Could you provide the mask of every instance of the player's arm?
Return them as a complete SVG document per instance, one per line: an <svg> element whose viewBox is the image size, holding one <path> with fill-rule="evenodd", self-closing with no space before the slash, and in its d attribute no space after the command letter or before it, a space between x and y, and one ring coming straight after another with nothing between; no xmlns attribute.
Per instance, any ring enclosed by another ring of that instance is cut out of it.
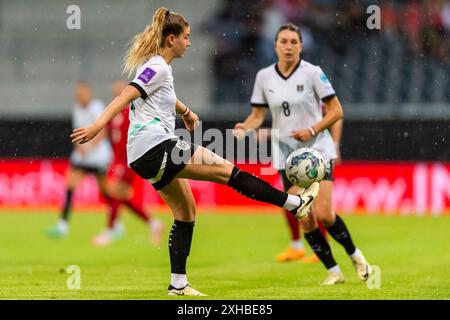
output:
<svg viewBox="0 0 450 320"><path fill-rule="evenodd" d="M310 74L313 91L322 101L326 105L327 113L323 116L322 120L308 128L303 128L299 130L292 132L292 136L296 139L302 141L307 141L317 134L330 127L337 121L343 117L343 109L328 78L320 67L316 67L312 69Z"/></svg>
<svg viewBox="0 0 450 320"><path fill-rule="evenodd" d="M263 123L268 111L268 108L264 107L253 107L251 112L244 122L235 124L234 129L242 129L245 131L254 130L260 128Z"/></svg>
<svg viewBox="0 0 450 320"><path fill-rule="evenodd" d="M176 107L176 112L181 115L183 121L186 127L189 131L193 131L195 129L199 122L199 117L183 103L179 100L177 99L175 107Z"/></svg>
<svg viewBox="0 0 450 320"><path fill-rule="evenodd" d="M343 129L343 118L341 118L329 127L329 130L332 138L335 144L337 154L337 158L335 162L336 164L341 162L342 161L340 151L340 146ZM325 104L324 107L324 116L328 112L328 108Z"/></svg>
<svg viewBox="0 0 450 320"><path fill-rule="evenodd" d="M73 143L78 143L83 144L91 140L119 113L124 109L133 101L141 96L141 92L133 86L128 85L121 94L112 100L111 102L97 119L95 122L85 127L75 129L70 137L71 137Z"/></svg>
<svg viewBox="0 0 450 320"><path fill-rule="evenodd" d="M343 118L343 110L341 105L337 97L334 94L332 98L324 99L323 103L326 104L327 112L321 121L308 128L298 130L292 132L292 136L296 139L300 141L307 141L313 137L317 134L330 127L337 121Z"/></svg>
<svg viewBox="0 0 450 320"><path fill-rule="evenodd" d="M95 148L99 143L103 141L103 139L109 139L108 130L105 128L104 128L99 131L99 132L88 144L84 145L76 145L76 147L83 149L82 152L85 153L89 152L90 150Z"/></svg>
<svg viewBox="0 0 450 320"><path fill-rule="evenodd" d="M328 128L329 128L339 120L343 118L343 110L338 98L335 96L329 99L325 99L323 102L327 111L326 112L322 120L311 127L316 134Z"/></svg>

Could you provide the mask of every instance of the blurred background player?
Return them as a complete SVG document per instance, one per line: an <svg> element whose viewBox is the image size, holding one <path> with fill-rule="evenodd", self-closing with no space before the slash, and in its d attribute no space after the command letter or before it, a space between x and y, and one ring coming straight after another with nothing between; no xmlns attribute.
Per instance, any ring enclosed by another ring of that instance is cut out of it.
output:
<svg viewBox="0 0 450 320"><path fill-rule="evenodd" d="M299 148L309 147L318 150L324 158L326 163L325 177L320 183L319 195L313 205L312 214L302 220L302 225L305 237L312 249L328 270L328 276L322 284L327 285L332 285L344 282L344 277L331 252L331 248L318 226L318 220L322 222L331 236L344 247L356 268L357 274L361 280L367 280L371 272L371 268L365 259L360 250L355 247L344 221L333 211L332 203L333 160L337 157L335 145L327 128L343 117L342 107L330 82L320 67L311 64L301 59L300 55L302 50L302 36L298 27L292 24L286 24L279 28L275 38L275 50L278 58L278 62L260 70L257 74L251 99L252 112L243 123L237 123L234 128L237 135L242 136L249 130L260 128L270 108L272 116L272 148L273 165L280 173L282 177L284 188L288 193L295 194L299 191L298 187L293 186L286 177L284 170L286 160L290 153ZM326 112L324 117L321 105L321 100L326 106Z"/></svg>
<svg viewBox="0 0 450 320"><path fill-rule="evenodd" d="M74 145L70 158L70 165L66 177L66 196L64 205L61 211L60 218L55 226L47 230L47 234L53 238L60 238L66 236L69 230L68 223L72 202L73 192L79 186L83 179L87 174L91 174L95 175L99 188L100 192L104 197L108 205L112 208L115 202L107 196L107 183L106 174L108 166L111 160L112 153L106 129L103 129L90 143L83 145ZM93 98L92 90L89 84L84 82L79 82L75 89L75 103L72 114L72 127L76 128L80 126L84 126L92 122L103 112L104 104L101 100Z"/></svg>
<svg viewBox="0 0 450 320"><path fill-rule="evenodd" d="M160 220L155 218L150 218L150 215L146 213L142 205L133 200L133 189L132 185L136 175L132 169L128 167L127 161L126 148L129 123L129 108L125 108L124 110L112 119L108 125L109 134L113 152L113 160L109 169L107 190L110 197L114 199L108 215L107 229L93 239L93 243L100 246L107 245L123 236L124 229L118 218L118 210L121 203L126 206L149 226L150 236L150 242L155 245L159 245L164 225ZM113 98L119 96L126 86L125 82L118 80L113 83L112 90L112 94Z"/></svg>

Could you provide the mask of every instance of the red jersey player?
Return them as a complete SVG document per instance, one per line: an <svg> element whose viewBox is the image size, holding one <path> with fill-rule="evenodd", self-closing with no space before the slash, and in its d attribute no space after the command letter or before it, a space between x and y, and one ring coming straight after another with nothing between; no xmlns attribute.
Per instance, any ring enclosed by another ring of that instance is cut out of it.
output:
<svg viewBox="0 0 450 320"><path fill-rule="evenodd" d="M93 239L93 243L100 246L108 245L115 240L120 239L123 234L123 227L118 220L118 211L120 204L124 204L149 225L151 238L150 241L156 245L160 243L162 233L164 226L161 221L155 218L151 218L144 210L142 205L133 200L133 191L132 184L136 175L132 169L128 167L126 151L127 138L129 123L129 108L126 108L107 124L113 151L113 160L108 173L109 179L107 188L108 194L114 200L109 213L107 229ZM112 88L112 92L114 97L118 96L127 85L121 81L115 81Z"/></svg>

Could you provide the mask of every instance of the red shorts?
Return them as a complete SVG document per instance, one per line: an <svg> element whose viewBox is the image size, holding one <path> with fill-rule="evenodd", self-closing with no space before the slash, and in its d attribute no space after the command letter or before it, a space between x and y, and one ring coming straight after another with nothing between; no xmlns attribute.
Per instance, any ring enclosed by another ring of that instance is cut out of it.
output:
<svg viewBox="0 0 450 320"><path fill-rule="evenodd" d="M112 177L114 179L125 182L131 185L136 175L136 174L132 169L128 167L127 163L123 162L113 162L110 167L109 169L108 176Z"/></svg>

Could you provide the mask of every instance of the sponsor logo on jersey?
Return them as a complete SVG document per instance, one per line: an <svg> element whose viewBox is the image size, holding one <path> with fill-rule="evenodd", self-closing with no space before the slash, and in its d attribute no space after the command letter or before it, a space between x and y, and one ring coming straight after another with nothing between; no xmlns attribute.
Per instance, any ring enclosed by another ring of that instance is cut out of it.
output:
<svg viewBox="0 0 450 320"><path fill-rule="evenodd" d="M142 81L144 84L148 84L151 79L153 78L156 73L152 68L148 67L139 75L138 79Z"/></svg>
<svg viewBox="0 0 450 320"><path fill-rule="evenodd" d="M303 92L304 90L304 85L303 84L301 85L297 85L297 91L299 92Z"/></svg>

